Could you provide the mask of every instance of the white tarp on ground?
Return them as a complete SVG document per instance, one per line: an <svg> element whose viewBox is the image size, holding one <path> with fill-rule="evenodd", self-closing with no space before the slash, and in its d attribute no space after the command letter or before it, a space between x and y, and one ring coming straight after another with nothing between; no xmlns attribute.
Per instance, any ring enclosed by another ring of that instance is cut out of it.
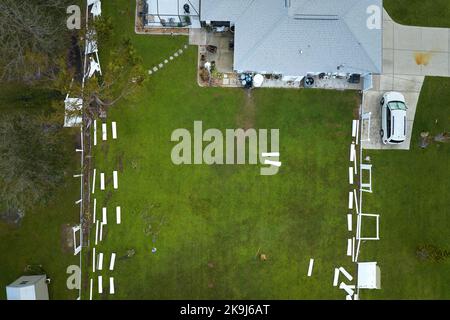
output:
<svg viewBox="0 0 450 320"><path fill-rule="evenodd" d="M79 98L71 98L67 96L64 102L65 102L65 118L64 127L73 127L77 126L82 123L82 118L81 111L83 103L83 100Z"/></svg>
<svg viewBox="0 0 450 320"><path fill-rule="evenodd" d="M380 280L380 269L377 265L377 262L359 262L358 265L358 279L357 284L358 288L363 289L381 289Z"/></svg>

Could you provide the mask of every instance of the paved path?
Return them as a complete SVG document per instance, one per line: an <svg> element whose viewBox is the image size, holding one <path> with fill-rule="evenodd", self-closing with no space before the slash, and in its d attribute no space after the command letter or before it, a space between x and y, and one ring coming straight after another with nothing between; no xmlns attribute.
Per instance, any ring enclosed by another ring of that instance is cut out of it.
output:
<svg viewBox="0 0 450 320"><path fill-rule="evenodd" d="M398 149L409 150L411 143L411 137L416 109L425 76L439 76L450 77L450 29L442 28L431 28L400 25L392 20L388 13L384 10L383 21L383 74L374 76L374 83L372 89L364 93L363 112L371 112L370 141L363 141L362 146L366 149ZM400 145L383 145L379 133L381 128L380 101L382 94L387 91L398 91L404 94L408 106L407 117L407 140ZM362 127L362 135L367 137L367 122Z"/></svg>

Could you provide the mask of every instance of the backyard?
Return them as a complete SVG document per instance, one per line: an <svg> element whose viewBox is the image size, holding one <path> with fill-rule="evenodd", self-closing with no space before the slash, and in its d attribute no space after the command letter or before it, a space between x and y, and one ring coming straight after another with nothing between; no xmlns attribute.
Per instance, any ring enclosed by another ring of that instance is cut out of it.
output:
<svg viewBox="0 0 450 320"><path fill-rule="evenodd" d="M347 162L348 145L351 138L351 122L358 107L358 92L278 90L260 90L249 93L240 89L200 88L196 82L196 47L189 47L182 55L151 76L148 85L131 100L125 100L109 110L108 121L117 121L118 140L100 141L94 152L96 171L109 174L114 170L119 170L119 190L113 190L110 182L103 192L96 188L97 216L101 215L101 207L107 207L109 213L103 241L96 248L96 253L103 252L108 258L113 251L122 258L130 248L136 251L132 258L118 260L114 271L99 271L95 275L111 276L115 278L116 295L105 294L104 298L153 299L239 299L302 299L342 298L344 294L332 286L333 268L340 265L352 271L351 259L345 255L347 232L346 228ZM202 120L204 128L232 129L241 127L280 128L280 148L282 167L276 176L260 176L260 166L244 165L173 165L170 156L174 143L170 141L171 132L178 128L192 129L194 120ZM185 45L187 38L138 36L129 34L149 69ZM132 30L132 18L117 20L123 13L115 5L105 5L105 12L117 21L121 30ZM310 257L315 259L314 277L306 277ZM116 226L114 212L115 206L121 206L122 222ZM260 254L266 255L267 261L260 261ZM94 300L99 297L94 284ZM154 246L158 252L151 253Z"/></svg>
<svg viewBox="0 0 450 320"><path fill-rule="evenodd" d="M332 286L334 268L341 266L355 274L354 265L345 254L349 233L346 229L348 182L348 147L351 141L351 120L357 116L360 96L355 92L259 89L248 93L242 89L200 88L196 83L197 47L184 48L187 37L135 35L133 30L135 2L124 0L103 2L103 14L112 18L114 28L111 38L99 44L102 64L111 62L108 53L124 38L129 37L149 70L181 48L185 51L151 76L144 88L133 97L123 100L109 110L107 122L117 121L118 140L100 141L93 150L94 168L110 177L113 170L119 170L119 190L113 190L111 181L107 180L106 191L100 191L96 185L97 217L101 216L101 207L108 207L108 224L96 251L105 253L104 270L93 275L91 262L95 225L91 232L91 247L84 249L83 290L82 299L89 299L88 279L94 279L94 299L344 299L346 293ZM361 291L360 299L449 299L449 259L437 261L420 255L418 248L424 246L445 250L450 250L449 145L434 142L424 150L418 146L420 132L429 131L432 136L450 129L450 78L426 78L416 115L410 151L364 151L374 165L373 178L374 193L364 196L364 212L381 214L381 240L362 243L360 261L377 261L380 265L382 290ZM67 178L47 206L37 206L28 211L20 226L12 226L0 221L0 249L2 253L0 268L0 287L4 287L21 275L27 265L41 264L52 280L50 288L50 299L76 299L78 291L69 291L66 286L66 267L80 262L64 245L63 227L78 222L79 180L71 177L79 170L78 158L73 147L77 129L67 129L67 144L73 151L72 163L66 168ZM173 165L170 155L175 143L170 141L172 131L179 128L193 129L194 120L202 120L204 128L232 129L240 127L280 129L281 170L275 176L260 176L260 165ZM448 0L422 1L384 0L384 6L396 21L407 24L448 27L450 9ZM33 113L33 100L45 106L51 97L45 93L17 87L9 90L2 87L0 110L8 113L21 108ZM116 295L108 295L105 283L108 276L115 277ZM108 271L109 255L112 251L118 255L114 271ZM104 294L97 294L97 275L104 275ZM115 224L115 206L122 207L122 223ZM310 257L315 259L313 277L306 277ZM124 258L131 248L135 253L131 258ZM0 299L7 298L2 288ZM268 260L260 260L262 253ZM22 91L21 97L12 97Z"/></svg>
<svg viewBox="0 0 450 320"><path fill-rule="evenodd" d="M130 248L137 253L131 258L118 259L116 270L102 273L116 278L116 296L104 294L103 298L171 299L178 298L208 299L231 298L283 298L287 299L342 298L342 293L331 286L333 269L340 264L352 271L350 260L344 255L347 233L345 229L346 195L348 191L346 170L350 122L358 105L357 93L332 91L258 90L250 94L238 89L200 89L195 82L196 47L189 47L182 56L151 76L149 83L138 96L110 109L108 121L118 121L119 139L100 144L95 151L95 165L102 173L119 169L120 188L96 194L97 201L111 212L116 205L122 206L122 225L108 224L105 239L96 249L108 256L112 251L123 257ZM382 270L382 291L362 292L361 298L449 298L445 284L447 262L419 261L416 256L417 246L430 244L444 248L449 239L445 232L448 202L444 193L448 188L448 146L435 144L423 151L415 143L410 151L364 152L371 157L374 168L375 193L365 198L365 211L381 213L381 241L362 243L361 260L378 261ZM203 120L203 127L222 129L244 126L258 128L279 128L282 167L277 176L261 177L257 166L176 166L171 163L170 153L174 143L170 142L171 132L178 127L192 130L194 120ZM133 34L131 22L134 8L119 1L106 7L106 12L113 17L118 29L125 30L143 57L145 65L150 69L184 46L187 38L139 36ZM434 132L448 127L448 104L433 104L432 93L436 91L448 98L448 79L427 79L417 115L413 138L416 142L425 124L431 125L439 117L438 127L428 129ZM309 258L316 258L313 278L305 277ZM258 253L267 254L268 260L258 260ZM129 19L118 19L127 14ZM398 168L392 163L404 164ZM94 298L100 298L94 289Z"/></svg>

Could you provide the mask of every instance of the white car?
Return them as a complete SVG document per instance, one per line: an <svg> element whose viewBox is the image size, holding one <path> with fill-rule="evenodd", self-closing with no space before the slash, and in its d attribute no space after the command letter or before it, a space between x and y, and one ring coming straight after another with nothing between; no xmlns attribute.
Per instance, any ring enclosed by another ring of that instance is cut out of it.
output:
<svg viewBox="0 0 450 320"><path fill-rule="evenodd" d="M399 144L405 141L407 132L407 117L406 119L407 108L404 96L398 92L386 92L383 96L380 102L381 106L381 128L380 133L383 144Z"/></svg>

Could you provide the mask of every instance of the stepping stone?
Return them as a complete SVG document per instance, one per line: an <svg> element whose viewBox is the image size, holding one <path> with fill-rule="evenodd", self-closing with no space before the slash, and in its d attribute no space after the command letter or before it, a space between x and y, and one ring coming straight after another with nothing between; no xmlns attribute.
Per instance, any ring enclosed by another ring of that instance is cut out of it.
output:
<svg viewBox="0 0 450 320"><path fill-rule="evenodd" d="M182 54L183 52L182 48L181 50L180 48L178 51L179 54Z"/></svg>
<svg viewBox="0 0 450 320"><path fill-rule="evenodd" d="M148 73L150 75L154 72L151 70L149 70Z"/></svg>
<svg viewBox="0 0 450 320"><path fill-rule="evenodd" d="M174 52L174 56L177 57L180 55L176 52L175 54Z"/></svg>
<svg viewBox="0 0 450 320"><path fill-rule="evenodd" d="M160 68L164 67L163 66L163 64L161 63L157 66Z"/></svg>
<svg viewBox="0 0 450 320"><path fill-rule="evenodd" d="M189 47L186 45L184 45L184 48L187 49Z"/></svg>
<svg viewBox="0 0 450 320"><path fill-rule="evenodd" d="M155 72L159 70L157 69L159 68L155 67L153 68L153 72Z"/></svg>
<svg viewBox="0 0 450 320"><path fill-rule="evenodd" d="M168 59L173 60L174 59L173 56L169 56L171 57Z"/></svg>
<svg viewBox="0 0 450 320"><path fill-rule="evenodd" d="M167 58L165 61L164 59L164 63L167 64L168 62Z"/></svg>

